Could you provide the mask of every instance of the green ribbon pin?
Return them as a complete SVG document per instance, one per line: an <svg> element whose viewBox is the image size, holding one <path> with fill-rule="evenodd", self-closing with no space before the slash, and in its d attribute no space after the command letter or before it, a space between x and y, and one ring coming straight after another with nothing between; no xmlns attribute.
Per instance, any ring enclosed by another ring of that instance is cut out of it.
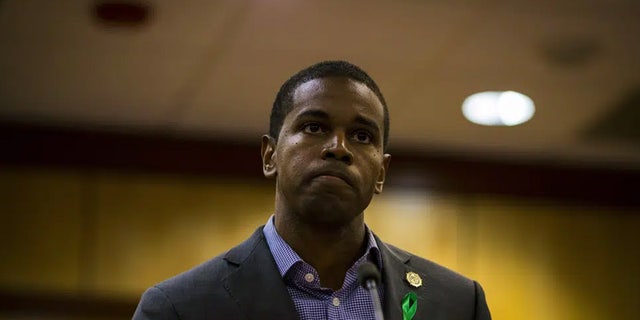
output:
<svg viewBox="0 0 640 320"><path fill-rule="evenodd" d="M402 304L403 320L412 320L416 313L417 309L417 295L413 292L409 292L404 296L402 300Z"/></svg>

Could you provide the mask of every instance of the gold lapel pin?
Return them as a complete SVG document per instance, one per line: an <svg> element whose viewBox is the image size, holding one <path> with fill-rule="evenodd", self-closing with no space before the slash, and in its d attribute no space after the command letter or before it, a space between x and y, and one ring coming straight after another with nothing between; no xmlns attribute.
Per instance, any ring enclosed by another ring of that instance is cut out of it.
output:
<svg viewBox="0 0 640 320"><path fill-rule="evenodd" d="M422 286L422 281L421 276L414 272L407 272L406 275L406 279L409 283L411 285L414 287L418 288L418 287Z"/></svg>

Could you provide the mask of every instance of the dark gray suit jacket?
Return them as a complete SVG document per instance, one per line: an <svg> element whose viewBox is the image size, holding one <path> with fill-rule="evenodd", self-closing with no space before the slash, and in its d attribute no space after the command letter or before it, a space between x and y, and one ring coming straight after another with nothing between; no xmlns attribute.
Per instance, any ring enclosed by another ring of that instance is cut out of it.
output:
<svg viewBox="0 0 640 320"><path fill-rule="evenodd" d="M261 226L249 239L224 254L214 258L188 271L149 288L143 295L133 317L134 320L153 319L179 319L183 320L200 319L264 319L293 320L298 319L298 315L267 244ZM382 278L384 289L383 307L386 320L402 320L401 300L410 291L414 291L418 297L417 313L413 319L444 320L483 320L491 318L485 299L484 293L479 284L441 266L384 243L376 237L383 261ZM405 279L408 271L418 272L424 282L420 288L413 288Z"/></svg>

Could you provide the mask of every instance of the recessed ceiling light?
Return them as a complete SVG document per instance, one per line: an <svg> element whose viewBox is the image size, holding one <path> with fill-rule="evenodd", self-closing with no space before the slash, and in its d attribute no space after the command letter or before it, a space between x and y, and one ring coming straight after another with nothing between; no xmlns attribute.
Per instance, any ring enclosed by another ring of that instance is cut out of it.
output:
<svg viewBox="0 0 640 320"><path fill-rule="evenodd" d="M532 99L523 94L513 91L488 91L474 94L466 98L463 103L462 110L465 117L470 121L477 124L491 126L514 126L528 121L533 115L535 111L535 107Z"/></svg>

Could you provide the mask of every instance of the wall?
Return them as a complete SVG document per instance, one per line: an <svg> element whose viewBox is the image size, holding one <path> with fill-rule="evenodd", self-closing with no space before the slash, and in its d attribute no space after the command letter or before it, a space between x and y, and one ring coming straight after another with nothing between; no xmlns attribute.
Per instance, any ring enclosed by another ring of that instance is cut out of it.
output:
<svg viewBox="0 0 640 320"><path fill-rule="evenodd" d="M0 169L0 289L6 293L30 297L39 294L74 297L88 295L105 299L120 299L134 305L144 289L150 285L193 266L225 250L244 239L268 218L273 209L273 184L268 181L248 179L214 179L209 177L133 174L98 171L38 169L13 167ZM376 198L366 213L367 224L386 241L433 260L480 281L484 288L495 319L634 319L640 317L640 277L640 256L638 252L640 215L633 209L571 205L535 199L496 197L488 195L460 195L432 193L425 190L389 188Z"/></svg>

